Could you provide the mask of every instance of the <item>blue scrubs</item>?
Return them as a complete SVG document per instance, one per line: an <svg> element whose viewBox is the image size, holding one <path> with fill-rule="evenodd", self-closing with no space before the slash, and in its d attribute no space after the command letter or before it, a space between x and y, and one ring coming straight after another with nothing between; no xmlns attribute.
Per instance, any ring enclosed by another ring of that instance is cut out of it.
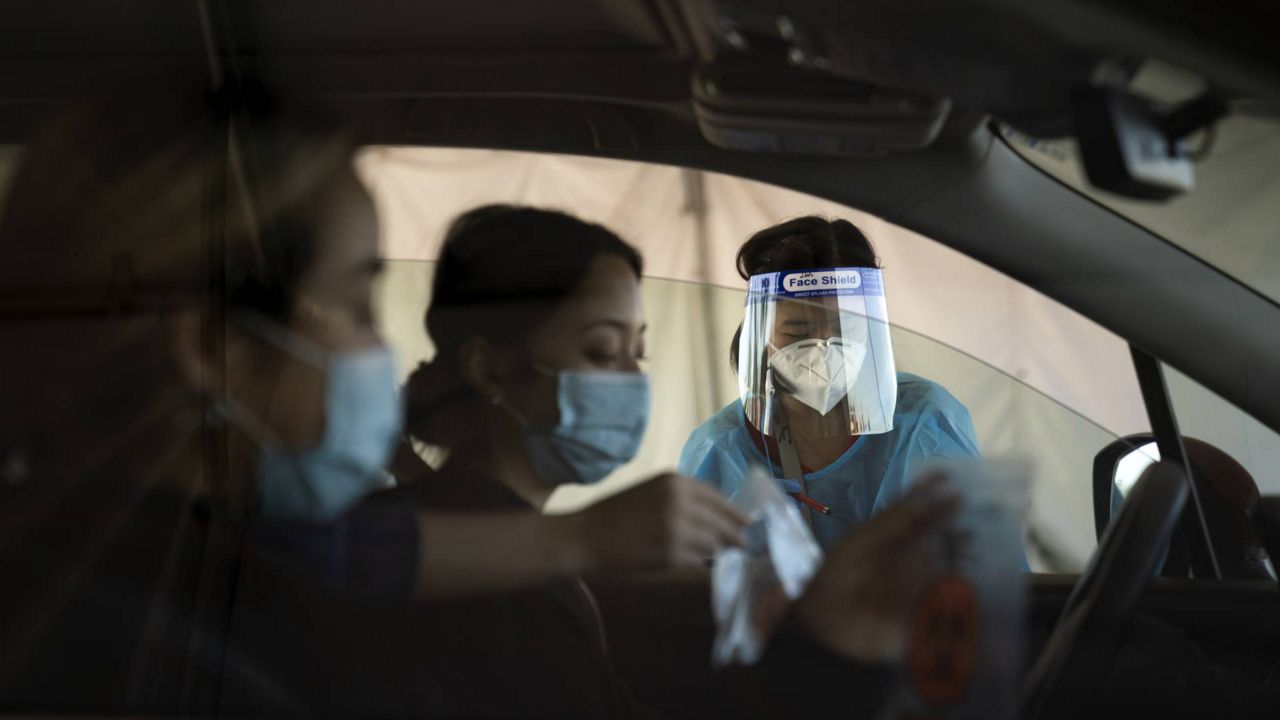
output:
<svg viewBox="0 0 1280 720"><path fill-rule="evenodd" d="M980 452L968 410L942 386L909 373L898 373L898 396L892 432L862 436L831 465L805 475L809 496L832 510L830 515L813 512L815 536L824 550L831 548L843 534L861 524L902 496L921 468L929 458L978 456ZM737 399L694 430L683 449L678 468L680 472L711 484L730 497L742 486L750 465L766 465L766 459L748 431L741 401ZM778 478L782 475L779 458L773 457L773 472Z"/></svg>

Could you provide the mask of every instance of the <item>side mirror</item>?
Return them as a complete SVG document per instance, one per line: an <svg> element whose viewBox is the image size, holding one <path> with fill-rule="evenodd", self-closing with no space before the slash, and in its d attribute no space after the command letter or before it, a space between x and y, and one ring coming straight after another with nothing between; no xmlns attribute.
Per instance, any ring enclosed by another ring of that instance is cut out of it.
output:
<svg viewBox="0 0 1280 720"><path fill-rule="evenodd" d="M1265 548L1270 558L1280 558L1280 496L1263 496L1254 514L1256 527ZM1273 571L1276 569L1273 562Z"/></svg>
<svg viewBox="0 0 1280 720"><path fill-rule="evenodd" d="M1120 458L1114 470L1112 481L1112 514L1118 511L1119 506L1146 469L1161 460L1157 444L1153 441L1132 449Z"/></svg>
<svg viewBox="0 0 1280 720"><path fill-rule="evenodd" d="M1224 578L1275 580L1276 576L1265 541L1280 544L1269 530L1273 521L1252 477L1242 465L1223 451L1201 440L1184 436L1183 441L1191 468L1203 489L1199 499L1207 527L1216 549L1218 562ZM1103 448L1094 460L1093 496L1097 537L1101 538L1137 480L1146 469L1160 460L1160 454L1153 437L1147 433L1121 438Z"/></svg>
<svg viewBox="0 0 1280 720"><path fill-rule="evenodd" d="M1096 537L1100 539L1122 504L1125 497L1146 469L1161 459L1154 437L1143 434L1121 438L1102 449L1095 459L1093 493Z"/></svg>

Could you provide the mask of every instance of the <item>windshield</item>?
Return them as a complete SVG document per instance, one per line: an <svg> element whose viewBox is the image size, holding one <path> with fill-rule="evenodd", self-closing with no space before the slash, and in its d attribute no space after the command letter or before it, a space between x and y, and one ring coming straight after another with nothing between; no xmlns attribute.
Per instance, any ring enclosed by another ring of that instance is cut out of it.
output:
<svg viewBox="0 0 1280 720"><path fill-rule="evenodd" d="M1036 140L1006 127L1005 135L1026 159L1066 184L1173 243L1271 299L1280 302L1280 172L1280 114L1259 104L1235 103L1232 112L1211 130L1187 139L1195 160L1195 189L1165 202L1133 200L1097 189L1087 182L1075 139ZM1130 83L1131 90L1171 106L1189 99L1204 91L1204 81L1166 65L1147 62Z"/></svg>

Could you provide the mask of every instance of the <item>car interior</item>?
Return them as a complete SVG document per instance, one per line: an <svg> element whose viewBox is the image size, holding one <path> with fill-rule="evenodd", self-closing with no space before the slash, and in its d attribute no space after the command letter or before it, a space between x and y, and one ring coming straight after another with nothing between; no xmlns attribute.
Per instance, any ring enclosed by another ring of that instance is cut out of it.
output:
<svg viewBox="0 0 1280 720"><path fill-rule="evenodd" d="M1240 457L1211 434L1232 424L1212 420L1187 398L1198 392L1267 443L1280 431L1280 295L1276 291L1280 176L1272 164L1230 185L1228 161L1266 152L1280 135L1280 56L1274 52L1280 5L1249 1L1191 6L1152 2L849 0L472 0L298 1L88 2L10 0L0 12L0 144L14 157L52 105L114 87L159 87L175 73L216 74L232 89L251 80L285 88L342 116L373 165L379 154L496 152L670 167L781 188L866 214L939 244L1087 319L1124 344L1126 368L1072 358L1083 374L1118 371L1137 386L1146 426L1122 433L1092 426L1065 482L1093 514L1079 528L1089 552L1080 564L1033 552L1019 717L1073 717L1098 708L1152 716L1280 717L1280 466L1280 454ZM606 627L610 656L639 699L674 717L712 714L709 650L715 631L706 571L591 580ZM1189 219L1196 198L1219 192L1250 196L1253 262L1239 262ZM895 326L902 358L957 356L952 383L1005 374ZM675 306L723 291L730 318L740 310L741 291L646 279ZM1196 91L1171 103L1143 84L1156 66L1174 66ZM424 273L425 262L389 259L388 278ZM1071 415L1027 389L1029 407ZM418 309L428 290L411 288ZM420 332L418 314L404 324Z"/></svg>

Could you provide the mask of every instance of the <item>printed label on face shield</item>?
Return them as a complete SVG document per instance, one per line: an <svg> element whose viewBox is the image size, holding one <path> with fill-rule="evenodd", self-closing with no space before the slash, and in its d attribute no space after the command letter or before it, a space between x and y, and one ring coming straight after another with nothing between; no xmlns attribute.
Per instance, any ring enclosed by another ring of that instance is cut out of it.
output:
<svg viewBox="0 0 1280 720"><path fill-rule="evenodd" d="M758 300L785 298L804 298L853 295L864 296L883 296L884 292L881 271L875 268L829 268L771 273L754 276L750 279L749 297Z"/></svg>
<svg viewBox="0 0 1280 720"><path fill-rule="evenodd" d="M782 286L785 291L793 293L827 289L859 289L862 285L862 277L860 271L856 270L847 270L795 273L784 276Z"/></svg>

